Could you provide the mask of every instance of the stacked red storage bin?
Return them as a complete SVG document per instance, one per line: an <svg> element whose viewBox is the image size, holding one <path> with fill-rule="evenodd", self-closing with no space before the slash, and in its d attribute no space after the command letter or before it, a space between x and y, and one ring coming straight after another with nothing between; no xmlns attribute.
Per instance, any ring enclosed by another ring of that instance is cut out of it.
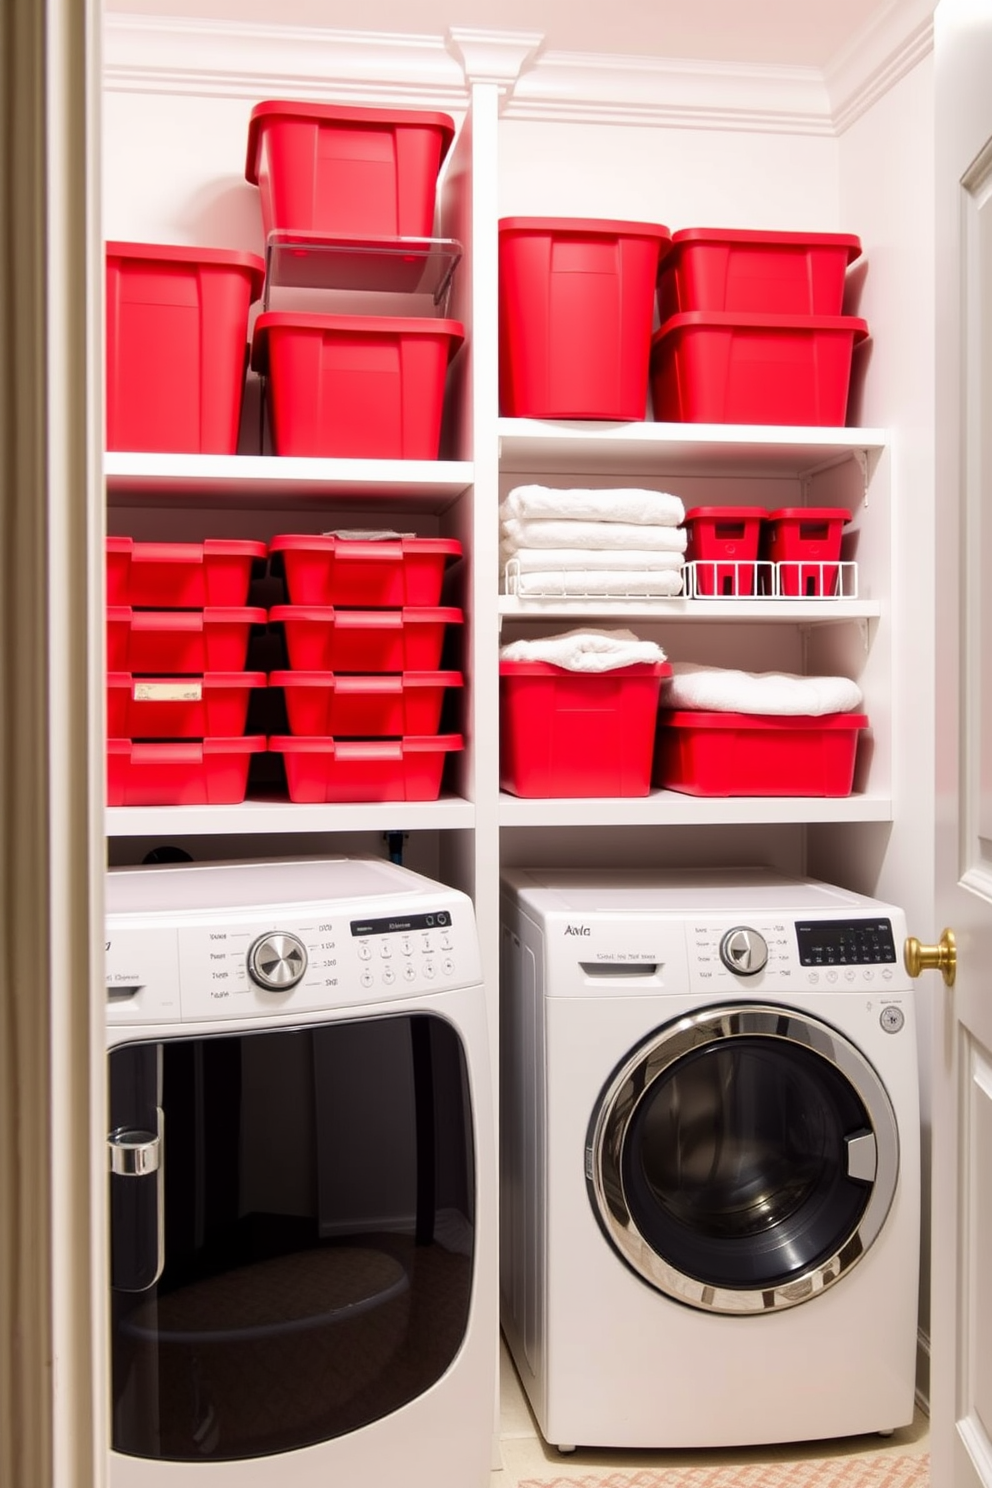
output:
<svg viewBox="0 0 992 1488"><path fill-rule="evenodd" d="M106 246L106 441L108 450L232 454L237 451L246 361L249 308L262 292L264 262L256 255L219 249L136 243L109 242Z"/></svg>
<svg viewBox="0 0 992 1488"><path fill-rule="evenodd" d="M499 222L499 372L500 410L505 416L605 420L641 420L645 417L653 303L658 267L671 242L668 228L660 224L592 219L510 217Z"/></svg>
<svg viewBox="0 0 992 1488"><path fill-rule="evenodd" d="M274 573L284 577L289 603L271 608L270 621L283 627L290 667L270 674L269 684L283 689L290 735L270 737L269 749L283 756L290 799L301 802L437 800L446 758L463 747L462 735L439 733L445 694L464 685L461 672L438 669L447 626L462 623L462 611L439 604L445 567L462 554L457 540L407 537L364 540L324 534L275 536L270 543Z"/></svg>
<svg viewBox="0 0 992 1488"><path fill-rule="evenodd" d="M860 240L848 234L810 234L701 229L687 229L673 234L671 251L662 262L658 291L659 325L651 345L651 394L656 421L798 425L843 425L846 419L854 347L869 335L865 321L842 313L846 267L861 253Z"/></svg>
<svg viewBox="0 0 992 1488"><path fill-rule="evenodd" d="M265 673L245 671L250 633L266 623L266 610L246 604L252 573L266 558L265 543L211 539L201 543L137 543L126 537L107 538L107 669L108 801L110 805L239 804L245 797L251 756L265 750L265 736L246 736L249 701L254 691L267 685Z"/></svg>
<svg viewBox="0 0 992 1488"><path fill-rule="evenodd" d="M464 327L456 321L429 317L310 313L271 310L267 302L254 327L250 365L267 381L274 453L281 456L436 460L440 449L447 368L464 341ZM319 244L374 256L408 239L412 247L430 238L434 222L438 173L454 137L454 123L446 114L269 100L257 105L251 114L245 175L259 187L265 234L300 234L310 255Z"/></svg>

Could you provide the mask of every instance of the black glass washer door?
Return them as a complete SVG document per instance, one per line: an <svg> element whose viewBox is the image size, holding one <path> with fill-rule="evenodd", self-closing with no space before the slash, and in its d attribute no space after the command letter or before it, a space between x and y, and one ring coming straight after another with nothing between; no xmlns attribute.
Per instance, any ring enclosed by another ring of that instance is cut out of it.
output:
<svg viewBox="0 0 992 1488"><path fill-rule="evenodd" d="M400 1409L440 1380L463 1343L468 1324L475 1254L475 1157L468 1071L461 1039L447 1019L420 1012L301 1027L118 1045L109 1054L111 1126L111 1304L112 1444L117 1453L165 1461L230 1461L296 1450L352 1432Z"/></svg>
<svg viewBox="0 0 992 1488"><path fill-rule="evenodd" d="M754 1004L713 1006L658 1030L629 1057L606 1086L593 1117L587 1141L586 1170L590 1196L607 1239L647 1282L680 1301L710 1311L736 1314L771 1311L806 1301L840 1280L876 1239L891 1205L898 1174L898 1131L890 1100L870 1062L835 1029L792 1009Z"/></svg>

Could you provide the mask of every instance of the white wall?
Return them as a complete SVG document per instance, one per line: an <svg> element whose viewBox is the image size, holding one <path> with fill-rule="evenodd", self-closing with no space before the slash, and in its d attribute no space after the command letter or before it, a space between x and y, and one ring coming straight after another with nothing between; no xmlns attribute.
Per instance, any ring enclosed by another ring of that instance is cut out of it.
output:
<svg viewBox="0 0 992 1488"><path fill-rule="evenodd" d="M892 647L892 718L901 745L894 755L894 820L880 881L880 892L906 907L911 932L928 941L940 931L934 920L934 717L939 698L934 638L934 549L940 538L939 494L935 489L934 442L934 348L935 328L933 70L929 55L840 138L841 210L863 236L871 263L860 304L873 332L871 371L865 385L864 420L891 429L892 561L887 643ZM930 1092L929 999L935 992L930 978L921 978L918 987L924 1153L924 1215L929 1211ZM925 1283L929 1268L929 1223L924 1224L922 1327L928 1332L929 1309Z"/></svg>
<svg viewBox="0 0 992 1488"><path fill-rule="evenodd" d="M505 119L500 124L500 215L568 215L582 217L610 217L661 223L673 229L695 226L749 227L806 231L856 230L840 220L837 140L808 135L571 123L567 124Z"/></svg>

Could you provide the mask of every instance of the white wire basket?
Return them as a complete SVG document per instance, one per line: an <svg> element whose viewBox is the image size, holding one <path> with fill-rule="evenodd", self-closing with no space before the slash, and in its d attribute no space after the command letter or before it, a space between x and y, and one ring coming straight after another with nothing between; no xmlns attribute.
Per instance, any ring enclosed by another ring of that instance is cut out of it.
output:
<svg viewBox="0 0 992 1488"><path fill-rule="evenodd" d="M688 598L706 600L728 599L733 600L758 598L777 600L829 601L840 599L856 599L858 595L857 563L852 561L813 562L806 560L785 561L776 563L758 560L739 562L723 560L695 560L685 564L685 592Z"/></svg>

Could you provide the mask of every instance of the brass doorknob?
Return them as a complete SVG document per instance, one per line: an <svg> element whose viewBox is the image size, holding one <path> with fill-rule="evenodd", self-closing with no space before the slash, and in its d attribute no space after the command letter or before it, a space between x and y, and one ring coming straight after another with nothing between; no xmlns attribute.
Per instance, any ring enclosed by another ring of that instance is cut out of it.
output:
<svg viewBox="0 0 992 1488"><path fill-rule="evenodd" d="M904 951L904 961L907 972L911 977L917 978L923 970L939 970L947 987L953 986L955 980L957 955L955 933L950 929L945 927L937 945L923 945L916 937L908 937L905 942Z"/></svg>

